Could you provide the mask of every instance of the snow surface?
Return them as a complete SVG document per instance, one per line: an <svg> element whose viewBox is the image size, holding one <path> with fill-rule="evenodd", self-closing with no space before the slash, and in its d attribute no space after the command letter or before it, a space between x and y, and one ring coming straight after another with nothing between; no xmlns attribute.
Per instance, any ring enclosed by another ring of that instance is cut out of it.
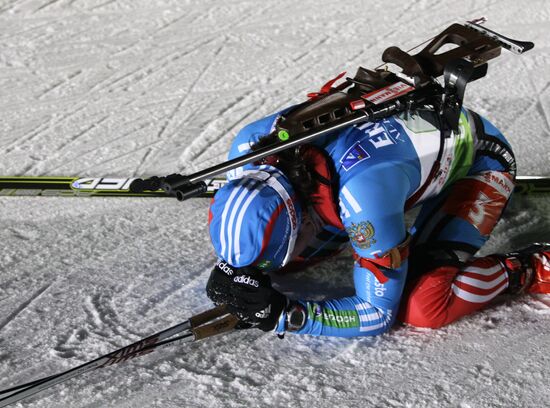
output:
<svg viewBox="0 0 550 408"><path fill-rule="evenodd" d="M222 161L235 133L246 123L302 99L340 71L379 65L382 50L394 44L406 49L436 34L450 23L486 15L489 27L513 37L535 41L536 49L519 58L507 52L491 63L488 77L469 86L467 104L490 118L511 139L518 157L520 174L550 174L550 3L546 1L441 1L435 0L378 2L209 0L1 0L0 11L0 175L120 176L149 175L195 170ZM491 308L438 331L399 327L378 338L338 339L288 335L283 341L258 331L241 332L196 344L168 348L122 365L96 371L34 396L19 406L42 407L359 407L452 407L549 406L550 396L550 296L505 299ZM0 389L65 370L179 322L210 305L203 288L215 259L206 230L207 199L194 199L182 204L169 199L0 198ZM550 240L549 198L516 200L483 252L505 251L538 240ZM339 296L352 291L348 257L280 281L278 286L294 296Z"/></svg>

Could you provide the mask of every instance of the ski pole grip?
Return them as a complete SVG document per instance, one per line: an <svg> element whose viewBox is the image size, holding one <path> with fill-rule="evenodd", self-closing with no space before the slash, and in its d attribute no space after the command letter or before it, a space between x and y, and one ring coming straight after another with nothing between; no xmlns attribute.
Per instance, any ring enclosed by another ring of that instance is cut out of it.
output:
<svg viewBox="0 0 550 408"><path fill-rule="evenodd" d="M160 184L160 188L164 190L167 194L175 195L175 191L179 188L186 185L190 184L188 177L178 174L171 174L163 178Z"/></svg>
<svg viewBox="0 0 550 408"><path fill-rule="evenodd" d="M210 321L227 314L228 312L225 305L220 305L205 311L189 318L190 323L192 328L194 328L209 322Z"/></svg>
<svg viewBox="0 0 550 408"><path fill-rule="evenodd" d="M207 186L205 182L202 181L197 183L186 185L180 187L175 191L176 197L178 201L183 201L189 198L198 196L207 191Z"/></svg>
<svg viewBox="0 0 550 408"><path fill-rule="evenodd" d="M213 336L231 331L236 327L239 322L238 318L233 315L228 315L224 317L211 323L198 327L192 330L194 335L195 340L199 340Z"/></svg>

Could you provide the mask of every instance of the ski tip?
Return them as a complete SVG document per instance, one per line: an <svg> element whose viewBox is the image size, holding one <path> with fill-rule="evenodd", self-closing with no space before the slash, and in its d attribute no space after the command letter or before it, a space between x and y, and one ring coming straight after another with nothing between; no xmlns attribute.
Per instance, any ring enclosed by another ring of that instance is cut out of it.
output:
<svg viewBox="0 0 550 408"><path fill-rule="evenodd" d="M535 44L532 42L522 42L522 49L521 53L527 52L528 51L534 48Z"/></svg>

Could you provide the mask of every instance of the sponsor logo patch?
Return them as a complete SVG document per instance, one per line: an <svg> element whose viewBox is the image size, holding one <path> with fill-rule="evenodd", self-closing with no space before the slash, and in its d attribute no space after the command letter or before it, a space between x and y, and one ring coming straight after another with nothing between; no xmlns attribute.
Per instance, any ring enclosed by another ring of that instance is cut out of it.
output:
<svg viewBox="0 0 550 408"><path fill-rule="evenodd" d="M296 229L297 225L297 216L293 201L292 200L290 197L286 202L289 213L290 221L291 219L292 229Z"/></svg>
<svg viewBox="0 0 550 408"><path fill-rule="evenodd" d="M265 319L269 317L271 313L271 304L264 309L260 311L255 313L256 318Z"/></svg>
<svg viewBox="0 0 550 408"><path fill-rule="evenodd" d="M310 309L312 313L312 318L316 318L321 316L323 312L322 306L320 304L316 303L312 303L310 306Z"/></svg>
<svg viewBox="0 0 550 408"><path fill-rule="evenodd" d="M128 178L82 178L72 182L71 187L72 189L81 190L128 190L134 178L126 179Z"/></svg>
<svg viewBox="0 0 550 408"><path fill-rule="evenodd" d="M308 313L309 317L325 326L340 328L355 328L360 326L360 324L357 311L353 310L340 310L322 309L319 304L314 303L313 306L308 306Z"/></svg>
<svg viewBox="0 0 550 408"><path fill-rule="evenodd" d="M386 290L387 290L385 286L376 280L374 284L375 288L375 296L379 297L383 297L384 295Z"/></svg>
<svg viewBox="0 0 550 408"><path fill-rule="evenodd" d="M254 313L254 317L255 316L259 319L267 319L271 313L271 305L268 305L265 309L261 310L258 312Z"/></svg>
<svg viewBox="0 0 550 408"><path fill-rule="evenodd" d="M343 156L340 160L341 165L345 171L349 171L353 167L362 161L371 157L361 145L360 142L357 142L345 152Z"/></svg>
<svg viewBox="0 0 550 408"><path fill-rule="evenodd" d="M362 98L376 105L398 97L403 95L415 89L415 88L405 83L401 82L396 83L388 86L379 90L366 94L362 95Z"/></svg>

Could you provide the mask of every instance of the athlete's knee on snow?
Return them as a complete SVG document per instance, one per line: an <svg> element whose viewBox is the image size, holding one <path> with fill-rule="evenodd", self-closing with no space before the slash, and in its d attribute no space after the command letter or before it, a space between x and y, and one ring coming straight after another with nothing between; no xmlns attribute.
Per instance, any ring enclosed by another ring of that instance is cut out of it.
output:
<svg viewBox="0 0 550 408"><path fill-rule="evenodd" d="M412 282L407 284L406 292L403 298L400 311L399 320L416 327L439 328L444 326L449 323L448 318L448 305L451 294L450 289L454 279L459 270L456 266L441 266Z"/></svg>

